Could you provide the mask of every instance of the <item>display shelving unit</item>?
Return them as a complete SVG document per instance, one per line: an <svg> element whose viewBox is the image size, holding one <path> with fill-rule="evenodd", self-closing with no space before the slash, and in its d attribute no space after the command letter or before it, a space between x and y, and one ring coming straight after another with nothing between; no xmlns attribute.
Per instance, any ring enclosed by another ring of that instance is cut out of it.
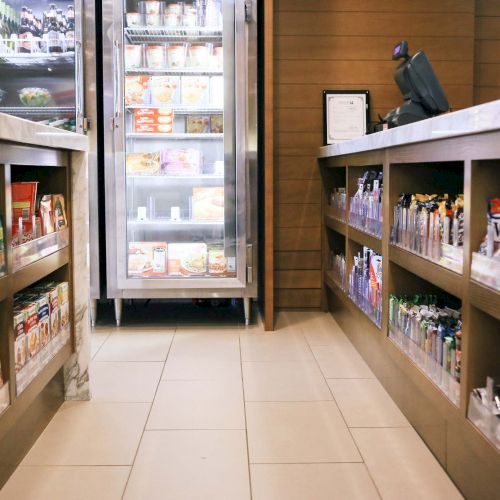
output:
<svg viewBox="0 0 500 500"><path fill-rule="evenodd" d="M500 450L467 418L471 389L484 386L487 376L500 374L500 291L474 280L471 276L472 254L476 252L486 231L486 198L500 196L500 130L456 137L447 137L430 141L328 157L328 148L321 148L319 162L323 183L323 249L324 285L323 306L334 313L336 319L420 435L463 493L468 499L483 500L498 498L500 459ZM389 294L410 295L419 292L445 292L461 301L463 325L460 392L454 402L445 389L427 374L410 351L389 337ZM391 243L391 227L394 207L401 192L464 193L465 206L463 258L462 273L447 268L434 261ZM383 256L382 324L379 329L349 297L334 279L330 266L330 251L337 250L340 241L348 265L362 244L369 246ZM332 188L346 188L347 204L357 188L356 179L367 169L383 171L384 185L382 239L377 238L358 229L332 216L328 202Z"/></svg>
<svg viewBox="0 0 500 500"><path fill-rule="evenodd" d="M0 485L4 482L15 462L17 454L25 452L23 448L29 441L30 430L35 434L44 419L38 416L39 422L21 436L18 424L25 420L24 414L32 404L39 405L37 411L47 403L40 404L41 400L50 401L58 391L52 389L53 395L48 397L44 391L49 383L57 376L74 351L74 330L72 252L72 233L67 230L37 239L23 245L22 254L15 258L20 247L12 248L11 243L12 238L11 183L15 181L35 180L39 182L39 192L65 194L67 221L71 220L71 165L69 152L32 146L21 146L2 142L0 156L0 211L4 224L7 271L0 279L0 357L5 384L3 396L7 398L5 407L0 414L0 441L6 454L1 462ZM51 355L45 355L37 372L21 387L16 380L13 319L14 313L14 295L43 280L65 281L69 283L69 331L59 334L49 342ZM18 446L10 446L17 438ZM11 450L12 456L6 457ZM48 411L46 406L42 412Z"/></svg>

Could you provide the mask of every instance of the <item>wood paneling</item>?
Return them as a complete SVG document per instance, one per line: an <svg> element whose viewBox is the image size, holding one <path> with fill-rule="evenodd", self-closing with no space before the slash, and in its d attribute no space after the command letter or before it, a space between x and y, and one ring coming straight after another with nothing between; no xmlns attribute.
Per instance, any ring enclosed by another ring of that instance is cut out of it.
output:
<svg viewBox="0 0 500 500"><path fill-rule="evenodd" d="M415 0L404 2L391 0L274 0L274 151L275 173L274 203L276 232L275 256L277 272L276 307L321 307L320 281L308 280L301 285L297 282L306 276L300 272L320 269L319 252L321 245L319 206L322 197L317 162L318 149L323 139L322 89L369 89L371 102L371 119L375 120L402 102L400 93L392 78L397 64L391 60L393 46L401 39L408 40L411 52L425 49L448 96L451 108L458 109L471 106L474 98L474 0ZM482 9L490 14L494 6L490 2L483 2ZM480 95L492 93L483 86ZM294 272L283 275L284 270ZM482 64L491 62L483 59Z"/></svg>
<svg viewBox="0 0 500 500"><path fill-rule="evenodd" d="M476 0L475 35L474 72L474 103L479 104L495 100L500 98L500 1L496 0Z"/></svg>
<svg viewBox="0 0 500 500"><path fill-rule="evenodd" d="M321 270L288 270L286 271L275 271L275 286L279 289L312 289L321 287Z"/></svg>

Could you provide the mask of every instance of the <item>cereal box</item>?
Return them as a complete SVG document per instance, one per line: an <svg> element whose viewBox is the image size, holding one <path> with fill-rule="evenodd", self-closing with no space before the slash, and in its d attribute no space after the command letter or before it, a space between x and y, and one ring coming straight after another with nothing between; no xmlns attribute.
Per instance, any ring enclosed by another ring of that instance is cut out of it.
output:
<svg viewBox="0 0 500 500"><path fill-rule="evenodd" d="M34 358L40 349L40 340L38 322L38 317L37 306L35 302L30 302L25 304L22 308L24 319L24 331L27 342L27 354L29 358Z"/></svg>
<svg viewBox="0 0 500 500"><path fill-rule="evenodd" d="M22 308L16 307L14 310L14 332L15 342L14 346L15 352L15 369L17 374L25 365L27 360L27 347L26 336L24 332L24 316Z"/></svg>
<svg viewBox="0 0 500 500"><path fill-rule="evenodd" d="M57 286L60 316L60 329L63 330L67 328L69 324L70 319L69 302L69 287L68 282L60 282Z"/></svg>

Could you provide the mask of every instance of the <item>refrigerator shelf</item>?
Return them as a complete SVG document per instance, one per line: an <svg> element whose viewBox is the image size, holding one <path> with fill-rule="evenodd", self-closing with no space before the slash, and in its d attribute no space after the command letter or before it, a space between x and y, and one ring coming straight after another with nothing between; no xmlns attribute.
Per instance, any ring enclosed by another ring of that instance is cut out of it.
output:
<svg viewBox="0 0 500 500"><path fill-rule="evenodd" d="M175 105L170 106L166 106L173 110L175 114L181 115L186 114L223 114L223 109L219 107L191 107ZM144 109L148 108L159 109L163 106L141 105L129 105L125 108L131 112L135 109Z"/></svg>
<svg viewBox="0 0 500 500"><path fill-rule="evenodd" d="M167 181L171 183L180 182L193 182L207 180L224 180L224 175L205 174L200 175L185 176L163 175L127 175L127 179L140 180L155 182L155 184L158 180Z"/></svg>
<svg viewBox="0 0 500 500"><path fill-rule="evenodd" d="M22 117L26 116L33 117L53 117L59 115L75 114L75 107L28 107L20 106L18 107L0 107L0 112L1 112L15 116Z"/></svg>
<svg viewBox="0 0 500 500"><path fill-rule="evenodd" d="M225 134L207 133L196 134L194 133L164 133L166 134L158 133L127 133L126 135L127 139L142 139L149 140L165 139L178 140L222 140Z"/></svg>
<svg viewBox="0 0 500 500"><path fill-rule="evenodd" d="M225 221L207 221L187 220L173 221L168 219L164 219L142 220L129 219L128 223L132 225L145 226L156 226L163 229L166 226L178 227L183 226L191 226L195 227L200 226L223 226Z"/></svg>
<svg viewBox="0 0 500 500"><path fill-rule="evenodd" d="M57 54L49 54L41 52L36 53L0 53L0 63L5 69L10 68L22 69L39 70L46 67L53 69L73 68L75 64L75 52L69 52Z"/></svg>
<svg viewBox="0 0 500 500"><path fill-rule="evenodd" d="M170 75L174 76L191 75L205 75L212 76L223 75L223 71L218 69L202 68L129 68L125 70L127 75Z"/></svg>
<svg viewBox="0 0 500 500"><path fill-rule="evenodd" d="M129 27L124 29L126 38L129 43L147 43L176 42L174 41L183 42L189 41L204 42L222 42L222 30L217 28L209 27L176 27L160 26L156 27L146 26L137 26L135 27Z"/></svg>

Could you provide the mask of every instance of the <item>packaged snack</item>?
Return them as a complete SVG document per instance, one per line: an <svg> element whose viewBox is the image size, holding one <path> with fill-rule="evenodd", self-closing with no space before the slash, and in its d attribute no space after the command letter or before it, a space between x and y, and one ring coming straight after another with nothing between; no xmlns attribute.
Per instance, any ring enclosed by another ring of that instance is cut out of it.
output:
<svg viewBox="0 0 500 500"><path fill-rule="evenodd" d="M189 48L189 66L193 68L208 68L210 64L210 59L212 48L212 44L191 44Z"/></svg>
<svg viewBox="0 0 500 500"><path fill-rule="evenodd" d="M132 12L130 12L126 14L127 27L133 27L142 25L142 17L140 13Z"/></svg>
<svg viewBox="0 0 500 500"><path fill-rule="evenodd" d="M42 235L46 235L55 232L55 227L54 214L52 206L52 197L49 195L45 195L41 197L39 204L39 211L41 222L41 229Z"/></svg>
<svg viewBox="0 0 500 500"><path fill-rule="evenodd" d="M160 172L160 158L158 153L127 153L126 168L127 175L158 175Z"/></svg>
<svg viewBox="0 0 500 500"><path fill-rule="evenodd" d="M134 111L134 130L136 130L139 126L144 125L173 125L174 114L172 108L139 108Z"/></svg>
<svg viewBox="0 0 500 500"><path fill-rule="evenodd" d="M65 201L63 194L53 194L52 197L52 211L54 215L55 229L59 231L68 227L67 216L66 218Z"/></svg>
<svg viewBox="0 0 500 500"><path fill-rule="evenodd" d="M14 182L11 184L12 200L12 217L14 223L18 223L19 217L24 221L32 222L32 218L35 214L35 205L37 192L38 182L34 181L35 182Z"/></svg>
<svg viewBox="0 0 500 500"><path fill-rule="evenodd" d="M219 76L214 76L210 78L210 104L215 107L223 107L224 103L224 90L223 77Z"/></svg>
<svg viewBox="0 0 500 500"><path fill-rule="evenodd" d="M189 148L187 149L166 149L161 151L160 156L160 162L161 174L166 175L198 175L202 173L202 153L198 150Z"/></svg>
<svg viewBox="0 0 500 500"><path fill-rule="evenodd" d="M14 335L15 339L14 343L15 355L15 369L17 374L23 367L26 363L27 359L27 347L26 336L24 332L24 316L23 311L21 307L16 307L14 310Z"/></svg>
<svg viewBox="0 0 500 500"><path fill-rule="evenodd" d="M176 76L152 76L150 85L152 105L165 106L178 103L179 99L179 85L180 79Z"/></svg>
<svg viewBox="0 0 500 500"><path fill-rule="evenodd" d="M69 286L68 282L62 282L57 284L57 289L59 305L60 317L60 329L63 330L69 325Z"/></svg>
<svg viewBox="0 0 500 500"><path fill-rule="evenodd" d="M46 292L40 292L37 298L33 301L36 303L38 316L38 320L40 339L40 347L43 348L49 343L50 339L50 313L49 294Z"/></svg>
<svg viewBox="0 0 500 500"><path fill-rule="evenodd" d="M187 276L204 275L207 271L207 245L204 243L174 243L169 244L168 255L168 276L177 276L182 275Z"/></svg>
<svg viewBox="0 0 500 500"><path fill-rule="evenodd" d="M166 55L167 63L168 67L173 68L181 68L185 67L186 63L186 54L187 48L186 44L171 44L166 47Z"/></svg>
<svg viewBox="0 0 500 500"><path fill-rule="evenodd" d="M193 187L192 206L192 220L203 220L220 221L224 220L224 187Z"/></svg>
<svg viewBox="0 0 500 500"><path fill-rule="evenodd" d="M126 45L125 48L124 60L125 62L125 68L129 69L136 68L142 68L142 63L143 45Z"/></svg>
<svg viewBox="0 0 500 500"><path fill-rule="evenodd" d="M155 277L165 276L167 272L167 242L133 242L129 243L128 262L128 275L134 277Z"/></svg>
<svg viewBox="0 0 500 500"><path fill-rule="evenodd" d="M147 67L150 68L164 68L166 63L165 58L165 45L150 45L146 47L146 51Z"/></svg>
<svg viewBox="0 0 500 500"><path fill-rule="evenodd" d="M192 115L188 115L186 118L186 133L193 133L197 134L204 133L210 133L210 116Z"/></svg>
<svg viewBox="0 0 500 500"><path fill-rule="evenodd" d="M57 285L55 284L48 284L46 290L49 296L50 314L50 337L51 339L58 335L60 331L60 318L59 301Z"/></svg>
<svg viewBox="0 0 500 500"><path fill-rule="evenodd" d="M144 105L149 104L149 77L145 76L125 76L125 105Z"/></svg>
<svg viewBox="0 0 500 500"><path fill-rule="evenodd" d="M181 92L182 97L181 98L182 104L190 106L204 106L208 105L209 99L209 77L203 76L183 76L181 83L182 87Z"/></svg>
<svg viewBox="0 0 500 500"><path fill-rule="evenodd" d="M41 221L40 217L33 217L32 221L28 221L24 222L21 219L21 227L16 223L12 223L12 246L15 247L23 244L33 240L34 239L41 237Z"/></svg>
<svg viewBox="0 0 500 500"><path fill-rule="evenodd" d="M223 115L212 115L210 119L210 132L212 133L216 133L218 134L223 133Z"/></svg>
<svg viewBox="0 0 500 500"><path fill-rule="evenodd" d="M226 276L228 272L227 258L225 257L224 248L224 244L207 244L208 254L208 274L214 276Z"/></svg>
<svg viewBox="0 0 500 500"><path fill-rule="evenodd" d="M37 306L35 302L30 302L23 305L22 311L24 319L24 332L26 337L28 350L27 353L29 358L34 357L38 352L40 348L40 343L38 323L38 317Z"/></svg>

